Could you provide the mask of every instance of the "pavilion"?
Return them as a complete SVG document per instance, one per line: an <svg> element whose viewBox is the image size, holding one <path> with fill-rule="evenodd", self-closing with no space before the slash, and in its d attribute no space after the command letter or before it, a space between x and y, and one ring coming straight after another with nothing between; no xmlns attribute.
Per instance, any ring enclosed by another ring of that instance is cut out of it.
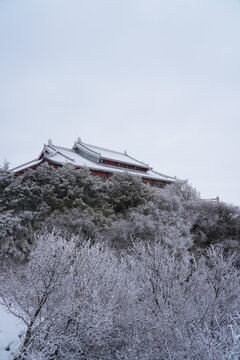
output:
<svg viewBox="0 0 240 360"><path fill-rule="evenodd" d="M168 176L155 171L148 165L128 155L126 151L122 152L115 151L84 143L83 143L79 137L71 149L54 145L50 139L47 145L45 144L39 156L35 159L12 169L15 176L20 175L28 169L35 169L43 163L47 163L55 167L55 168L63 166L65 164L72 164L75 169L88 168L92 174L103 178L108 179L114 174L126 172L141 177L143 181L157 187L163 188L168 184L170 184L176 181L176 177Z"/></svg>

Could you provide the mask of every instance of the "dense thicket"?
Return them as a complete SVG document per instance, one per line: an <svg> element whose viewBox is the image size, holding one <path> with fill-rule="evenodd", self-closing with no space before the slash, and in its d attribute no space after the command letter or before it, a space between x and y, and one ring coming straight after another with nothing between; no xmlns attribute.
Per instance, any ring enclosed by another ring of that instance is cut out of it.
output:
<svg viewBox="0 0 240 360"><path fill-rule="evenodd" d="M98 178L91 176L87 169L77 171L67 165L62 168L56 169L48 165L43 165L34 171L30 170L15 178L5 169L0 170L0 252L23 260L30 252L36 233L42 233L46 231L53 231L67 237L80 234L89 239L96 240L102 239L117 248L123 249L131 245L132 241L138 239L152 241L156 236L163 238L168 234L173 232L178 234L180 239L185 239L189 246L203 247L218 243L235 248L239 248L240 226L240 213L239 208L223 203L204 202L199 199L199 193L186 183L178 182L163 191L142 183L140 178L131 176L127 173L113 176L111 181L105 182Z"/></svg>
<svg viewBox="0 0 240 360"><path fill-rule="evenodd" d="M79 247L79 236L67 241L52 234L39 237L26 265L17 266L10 271L2 272L0 280L0 291L2 302L10 312L21 319L27 325L21 347L15 356L15 360L115 360L119 359L132 360L184 360L237 360L240 356L240 338L239 296L240 274L235 265L236 257L224 255L221 247L209 248L205 257L196 258L185 249L180 249L174 245L179 241L178 236L171 234L164 242L158 238L150 244L140 242L132 247L132 252L116 256L116 252L107 246L99 243L93 244L86 242Z"/></svg>
<svg viewBox="0 0 240 360"><path fill-rule="evenodd" d="M158 360L201 360L224 359L235 360L240 358L239 274L239 243L240 215L239 208L221 202L217 203L202 201L197 191L186 183L179 182L163 190L153 188L127 173L113 176L108 183L91 176L87 169L75 170L68 166L57 169L44 165L34 171L30 170L15 178L5 169L0 170L0 253L1 257L0 302L11 312L25 323L26 330L22 337L22 345L14 358L20 360L89 360L93 359Z"/></svg>

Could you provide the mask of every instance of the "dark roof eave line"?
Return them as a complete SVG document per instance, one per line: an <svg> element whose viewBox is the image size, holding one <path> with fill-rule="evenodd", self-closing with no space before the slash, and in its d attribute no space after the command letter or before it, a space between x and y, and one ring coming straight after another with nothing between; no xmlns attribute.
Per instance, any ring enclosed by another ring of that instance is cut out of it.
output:
<svg viewBox="0 0 240 360"><path fill-rule="evenodd" d="M113 169L117 170L118 169L124 171L131 171L137 174L139 174L139 170L125 168L118 166L117 166L106 164L99 163L99 166L110 167L108 168L115 170ZM134 166L138 167L136 166L138 165L134 165L127 163L125 163L115 160L114 161L124 164ZM104 158L104 159L111 160L113 159ZM141 173L145 174L148 172L143 172ZM145 168L146 170L148 169L146 168Z"/></svg>

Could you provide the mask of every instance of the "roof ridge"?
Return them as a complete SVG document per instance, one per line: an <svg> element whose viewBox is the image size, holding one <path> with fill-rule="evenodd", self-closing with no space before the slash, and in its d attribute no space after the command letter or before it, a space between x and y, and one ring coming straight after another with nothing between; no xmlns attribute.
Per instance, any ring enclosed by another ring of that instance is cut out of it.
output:
<svg viewBox="0 0 240 360"><path fill-rule="evenodd" d="M78 145L83 147L89 151L90 152L94 153L98 155L102 155L101 154L95 151L90 149L86 146L87 144L75 142L75 145L78 146Z"/></svg>
<svg viewBox="0 0 240 360"><path fill-rule="evenodd" d="M73 151L73 149L72 148L68 148L56 145L52 145L54 144L50 145L45 145L47 146L55 148L54 147L61 149L66 150L70 151L69 150Z"/></svg>
<svg viewBox="0 0 240 360"><path fill-rule="evenodd" d="M120 154L125 156L127 155L123 152L120 152L118 151L105 148L102 147L89 144L83 143L86 147L89 146L93 146L91 147L97 148L101 150L109 151L115 153Z"/></svg>
<svg viewBox="0 0 240 360"><path fill-rule="evenodd" d="M108 151L113 153L122 155L126 157L128 157L133 160L140 164L145 165L149 170L150 168L151 167L147 164L134 158L133 157L128 155L126 152L127 151L121 152L117 151L101 147L89 144L84 143L85 146L88 147L86 146L91 146L95 148L99 148L97 149ZM111 159L105 156L102 157L106 158ZM126 163L128 163L127 160ZM100 155L102 155L101 153Z"/></svg>
<svg viewBox="0 0 240 360"><path fill-rule="evenodd" d="M142 161L140 161L127 154L125 155L135 161L139 162L139 163L144 165L148 167L150 170L150 168L149 164L147 164Z"/></svg>
<svg viewBox="0 0 240 360"><path fill-rule="evenodd" d="M72 158L71 158L64 154L60 151L56 149L55 150L55 146L57 148L59 148L59 147L52 144L53 145L46 145L62 155L63 156L68 159L74 162L76 161ZM66 147L66 150L70 150L72 149L67 149ZM62 149L64 149L63 146Z"/></svg>

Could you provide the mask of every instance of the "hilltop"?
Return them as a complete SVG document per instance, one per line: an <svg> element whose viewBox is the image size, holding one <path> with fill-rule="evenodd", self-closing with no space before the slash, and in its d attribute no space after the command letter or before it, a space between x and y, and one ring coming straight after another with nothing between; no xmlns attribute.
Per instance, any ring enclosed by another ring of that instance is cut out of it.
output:
<svg viewBox="0 0 240 360"><path fill-rule="evenodd" d="M44 164L35 170L28 170L16 178L6 168L0 171L0 255L2 269L0 291L1 303L26 325L21 345L14 359L41 360L66 359L152 359L192 359L200 360L221 359L237 359L240 354L239 343L240 321L238 312L240 303L239 294L239 246L240 208L221 202L202 201L199 193L186 182L177 181L164 189L155 188L143 183L140 178L125 173L114 175L109 182L92 176L87 169L75 170L69 165L56 169Z"/></svg>

